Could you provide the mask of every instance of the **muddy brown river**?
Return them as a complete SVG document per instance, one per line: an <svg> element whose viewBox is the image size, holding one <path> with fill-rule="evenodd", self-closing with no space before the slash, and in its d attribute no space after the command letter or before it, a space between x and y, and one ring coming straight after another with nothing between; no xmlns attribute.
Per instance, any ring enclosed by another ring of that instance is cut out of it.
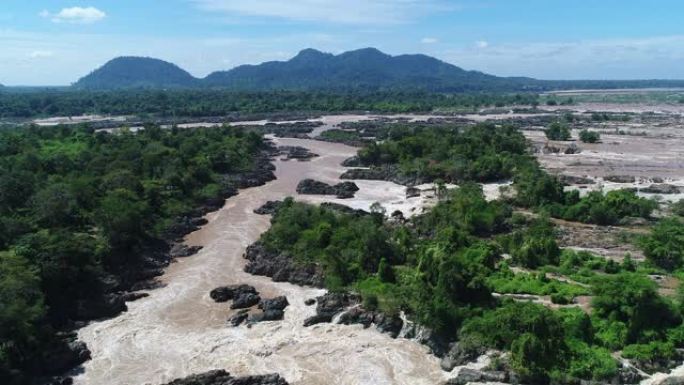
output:
<svg viewBox="0 0 684 385"><path fill-rule="evenodd" d="M440 369L438 359L428 353L424 346L408 339L392 339L370 327L322 324L306 328L302 326L303 320L315 312L314 306L304 306L304 300L323 294L322 290L272 282L269 278L253 276L242 271L245 261L242 257L245 248L269 228L269 217L257 215L251 211L267 201L295 195L295 187L300 180L307 177L333 182L344 171L339 162L355 153L355 149L344 145L297 139L279 139L277 144L306 146L321 156L309 162L275 161L277 180L263 186L242 190L240 194L227 200L223 208L207 216L209 223L186 238L189 244L205 246L197 255L174 262L161 279L166 286L149 292L150 296L128 304L129 310L115 318L93 322L79 331L79 338L87 344L92 353L92 360L85 362L83 372L74 378L76 384L103 385L161 384L176 378L215 369L225 369L236 375L278 372L292 384L439 384L450 375ZM219 285L247 283L255 286L264 296L286 295L290 303L283 321L258 323L251 328L229 326L226 321L231 311L226 303L216 303L209 298L209 291ZM382 181L373 191L358 193L362 200L365 194L381 200L396 200L397 185Z"/></svg>

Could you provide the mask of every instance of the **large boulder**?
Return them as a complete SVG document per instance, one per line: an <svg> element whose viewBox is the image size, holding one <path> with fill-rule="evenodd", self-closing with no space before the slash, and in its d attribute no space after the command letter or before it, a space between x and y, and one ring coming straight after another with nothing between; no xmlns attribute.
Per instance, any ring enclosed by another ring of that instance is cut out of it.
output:
<svg viewBox="0 0 684 385"><path fill-rule="evenodd" d="M248 309L244 309L240 310L229 318L228 321L231 325L235 327L240 325L242 323L247 319L249 315L248 313Z"/></svg>
<svg viewBox="0 0 684 385"><path fill-rule="evenodd" d="M251 307L257 305L261 299L259 295L251 292L245 293L240 293L235 296L232 303L230 307L232 309L243 309Z"/></svg>
<svg viewBox="0 0 684 385"><path fill-rule="evenodd" d="M267 202L258 208L253 211L255 214L264 215L273 215L278 211L281 206L283 202L281 201L267 201Z"/></svg>
<svg viewBox="0 0 684 385"><path fill-rule="evenodd" d="M244 294L250 293L256 295L258 293L254 287L249 285L243 284L235 285L224 286L213 289L210 293L210 297L216 302L226 302Z"/></svg>
<svg viewBox="0 0 684 385"><path fill-rule="evenodd" d="M283 310L290 304L285 296L279 296L271 299L262 299L258 306L261 309L265 312L271 310Z"/></svg>
<svg viewBox="0 0 684 385"><path fill-rule="evenodd" d="M195 254L201 250L203 246L190 246L181 243L177 243L171 248L170 252L170 256L174 258L188 257Z"/></svg>
<svg viewBox="0 0 684 385"><path fill-rule="evenodd" d="M250 324L259 322L268 321L281 321L284 317L284 311L277 309L270 309L260 313L256 313L248 317L248 322Z"/></svg>
<svg viewBox="0 0 684 385"><path fill-rule="evenodd" d="M456 377L447 381L446 385L465 385L471 383L488 383L492 382L499 383L503 383L508 380L508 376L506 372L496 371L483 371L467 368L461 368Z"/></svg>
<svg viewBox="0 0 684 385"><path fill-rule="evenodd" d="M330 292L316 298L317 306L315 315L305 319L304 324L305 327L320 323L326 323L331 322L334 316L346 310L352 306L360 303L361 299L359 296L347 293L330 293Z"/></svg>
<svg viewBox="0 0 684 385"><path fill-rule="evenodd" d="M443 356L440 362L441 368L446 371L451 371L454 367L464 365L475 360L480 356L486 352L486 348L483 346L469 346L472 344L467 344L460 342L456 342L451 345L449 351Z"/></svg>
<svg viewBox="0 0 684 385"><path fill-rule="evenodd" d="M391 338L396 338L399 334L403 326L403 322L398 315L389 315L382 313L376 313L373 320L376 325L376 327L380 332L389 334Z"/></svg>

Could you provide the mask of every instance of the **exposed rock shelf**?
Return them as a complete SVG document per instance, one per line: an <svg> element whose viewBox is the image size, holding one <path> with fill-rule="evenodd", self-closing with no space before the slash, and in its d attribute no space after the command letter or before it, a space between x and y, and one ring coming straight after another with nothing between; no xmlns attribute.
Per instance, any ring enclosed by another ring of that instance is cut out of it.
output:
<svg viewBox="0 0 684 385"><path fill-rule="evenodd" d="M164 385L289 385L286 381L277 374L258 375L241 377L234 377L224 370L215 370L203 373L191 375L181 379L177 379Z"/></svg>
<svg viewBox="0 0 684 385"><path fill-rule="evenodd" d="M359 190L358 186L352 182L342 182L335 185L331 185L311 179L304 179L297 184L296 192L300 194L327 195L334 195L338 198L343 199L353 198L355 192Z"/></svg>

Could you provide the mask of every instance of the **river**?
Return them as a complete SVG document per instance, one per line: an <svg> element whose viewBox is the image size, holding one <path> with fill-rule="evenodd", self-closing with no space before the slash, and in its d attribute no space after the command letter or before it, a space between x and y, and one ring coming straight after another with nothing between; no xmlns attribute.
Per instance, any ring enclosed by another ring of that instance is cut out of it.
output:
<svg viewBox="0 0 684 385"><path fill-rule="evenodd" d="M128 304L129 310L115 318L93 322L79 330L79 338L88 344L93 358L86 362L82 372L74 377L75 384L104 385L161 384L177 378L214 369L225 369L236 375L257 374L277 372L292 384L429 384L442 383L450 375L440 370L439 359L427 353L427 348L411 340L390 338L372 328L364 329L360 326L321 324L306 328L302 326L303 320L315 312L314 306L304 306L304 300L323 294L323 290L273 282L269 278L253 276L242 271L245 261L242 257L245 248L269 228L269 217L253 214L253 210L267 201L297 195L294 188L301 179L312 178L324 181L336 181L344 169L339 162L355 153L355 149L346 145L299 139L278 139L276 144L304 146L321 156L307 162L275 160L277 179L263 186L242 190L240 194L227 200L223 208L207 216L208 224L186 237L187 244L204 246L198 254L174 262L161 278L164 287L149 291L150 296ZM259 323L250 328L229 326L226 321L232 312L227 304L211 301L209 291L219 285L245 283L255 286L264 298L284 294L290 302L283 321ZM363 185L350 204L365 205L374 198L386 205L403 197L403 188L387 181ZM318 199L311 197L297 197L307 200Z"/></svg>

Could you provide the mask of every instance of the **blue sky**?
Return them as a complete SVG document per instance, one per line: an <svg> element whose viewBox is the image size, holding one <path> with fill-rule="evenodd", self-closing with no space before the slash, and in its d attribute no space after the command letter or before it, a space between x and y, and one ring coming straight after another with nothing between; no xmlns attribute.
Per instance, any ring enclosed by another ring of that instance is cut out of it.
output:
<svg viewBox="0 0 684 385"><path fill-rule="evenodd" d="M504 76L529 76L547 79L577 79L684 78L684 2L671 0L596 0L592 1L520 0L124 0L71 1L52 0L0 0L0 83L8 85L68 85L111 58L122 55L151 56L174 62L196 76L203 76L215 70L228 69L240 64L287 59L303 48L311 47L332 53L372 46L391 54L424 53L462 67Z"/></svg>

